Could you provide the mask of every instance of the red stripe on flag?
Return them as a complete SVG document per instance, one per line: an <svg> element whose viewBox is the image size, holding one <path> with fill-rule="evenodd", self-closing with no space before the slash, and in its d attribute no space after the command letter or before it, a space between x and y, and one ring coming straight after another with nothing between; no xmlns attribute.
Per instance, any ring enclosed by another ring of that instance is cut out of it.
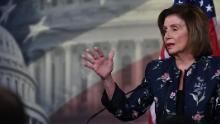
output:
<svg viewBox="0 0 220 124"><path fill-rule="evenodd" d="M163 44L160 54L160 59L164 59L165 57L165 48Z"/></svg>
<svg viewBox="0 0 220 124"><path fill-rule="evenodd" d="M153 124L152 116L150 110L148 113L148 124Z"/></svg>
<svg viewBox="0 0 220 124"><path fill-rule="evenodd" d="M211 44L210 42L213 51L213 55L216 56L220 56L220 53L218 45L217 34L216 35L215 25L213 19L210 19L209 22L209 33L211 41Z"/></svg>

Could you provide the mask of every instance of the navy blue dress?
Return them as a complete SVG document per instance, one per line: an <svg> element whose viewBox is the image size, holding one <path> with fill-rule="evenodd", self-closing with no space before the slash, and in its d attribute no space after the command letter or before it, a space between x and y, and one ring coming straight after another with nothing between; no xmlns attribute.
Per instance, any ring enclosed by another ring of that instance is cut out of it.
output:
<svg viewBox="0 0 220 124"><path fill-rule="evenodd" d="M126 121L133 120L144 114L152 103L155 102L155 110L157 118L157 123L164 119L177 115L177 94L180 76L181 71L176 67L175 59L172 57L164 60L155 60L149 63L146 68L145 75L143 81L134 91L129 97L116 85L112 100L109 100L105 91L104 91L103 95L102 100L103 105L116 117L121 120ZM194 120L197 124L220 124L220 57L207 56L203 56L195 61L186 71L185 69L183 92L184 96L183 101L183 108L182 113L184 117Z"/></svg>

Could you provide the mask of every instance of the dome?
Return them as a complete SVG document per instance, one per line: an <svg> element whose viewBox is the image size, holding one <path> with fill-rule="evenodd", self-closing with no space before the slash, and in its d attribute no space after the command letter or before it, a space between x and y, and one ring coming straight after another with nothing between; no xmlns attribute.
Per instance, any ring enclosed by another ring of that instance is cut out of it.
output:
<svg viewBox="0 0 220 124"><path fill-rule="evenodd" d="M29 117L29 122L31 123L35 123L36 122L40 124L46 124L47 122L47 116L46 114L36 102L36 97L37 85L33 78L29 75L28 70L24 62L23 56L20 49L12 35L5 29L4 28L0 26L0 86L2 86L6 88L19 95L21 98L26 108L25 108L27 113Z"/></svg>
<svg viewBox="0 0 220 124"><path fill-rule="evenodd" d="M18 46L15 40L11 35L10 33L0 26L0 47L3 49L0 49L1 53L5 53L3 54L6 55L11 58L14 59L16 60L14 61L18 61L22 63L24 62L23 59L22 54L19 47Z"/></svg>
<svg viewBox="0 0 220 124"><path fill-rule="evenodd" d="M23 57L20 49L15 40L8 31L4 29L4 28L0 26L0 66L8 67L11 68L15 68L23 72L26 72L26 69Z"/></svg>

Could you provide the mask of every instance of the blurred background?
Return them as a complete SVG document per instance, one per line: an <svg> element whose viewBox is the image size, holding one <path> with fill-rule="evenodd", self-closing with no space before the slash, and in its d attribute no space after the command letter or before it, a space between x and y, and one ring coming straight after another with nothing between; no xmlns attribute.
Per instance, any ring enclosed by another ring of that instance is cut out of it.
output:
<svg viewBox="0 0 220 124"><path fill-rule="evenodd" d="M122 89L127 92L136 87L141 82L146 64L153 59L158 58L162 44L160 34L157 25L157 18L162 9L167 8L173 4L173 0L1 0L0 3L0 63L0 85L8 88L19 95L25 103L27 112L29 116L29 124L85 124L88 118L103 107L100 100L103 90L101 79L91 71L82 66L83 61L81 56L86 48L100 47L104 52L106 56L111 49L116 49L116 55L114 59L114 78ZM105 110L91 121L90 124L112 124L124 124ZM132 124L147 124L147 113L140 118L134 121L125 123ZM220 23L220 1L214 0L218 25ZM216 27L218 36L220 39L220 26Z"/></svg>

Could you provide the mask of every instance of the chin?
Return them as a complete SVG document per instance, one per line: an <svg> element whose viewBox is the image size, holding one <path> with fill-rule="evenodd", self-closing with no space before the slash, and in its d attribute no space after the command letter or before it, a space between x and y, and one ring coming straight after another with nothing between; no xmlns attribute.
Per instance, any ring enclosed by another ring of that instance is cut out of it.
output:
<svg viewBox="0 0 220 124"><path fill-rule="evenodd" d="M175 55L177 52L173 50L167 50L168 54L171 55Z"/></svg>
<svg viewBox="0 0 220 124"><path fill-rule="evenodd" d="M177 52L172 51L168 51L169 56L176 56L177 54Z"/></svg>

